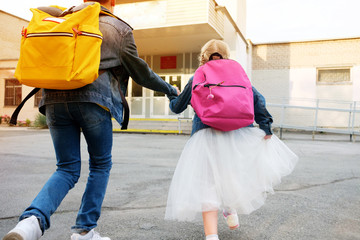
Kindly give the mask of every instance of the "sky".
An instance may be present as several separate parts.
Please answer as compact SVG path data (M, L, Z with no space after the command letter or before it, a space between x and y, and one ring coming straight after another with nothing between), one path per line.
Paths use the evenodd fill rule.
M276 42L298 41L305 40L316 40L337 38L360 37L360 0L247 0L247 30L246 37L255 43Z
M69 7L83 3L83 1L81 0L0 0L0 10L2 10L23 18L27 20L31 19L32 14L29 9L32 8L36 8L40 6L58 5L64 7Z
M255 43L278 42L298 41L307 40L316 40L337 38L360 37L360 0L247 0L247 26L246 37ZM0 9L21 17L30 21L31 15L29 8L33 7L53 5L60 5L64 7L68 7L82 3L82 0L0 0Z

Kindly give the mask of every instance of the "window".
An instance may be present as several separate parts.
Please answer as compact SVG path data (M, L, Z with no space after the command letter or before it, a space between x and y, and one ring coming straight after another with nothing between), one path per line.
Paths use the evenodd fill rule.
M170 85L178 87L179 91L181 88L181 76L179 75L177 76L170 76Z
M132 81L132 97L142 97L142 86L138 84L134 81Z
M7 106L16 106L20 104L22 100L22 85L15 79L5 79L5 101L4 105Z
M351 83L350 74L350 68L333 68L331 69L318 69L317 74L317 83L320 84L346 84Z
M40 89L34 96L34 105L35 107L39 106L40 101L42 97L42 89Z

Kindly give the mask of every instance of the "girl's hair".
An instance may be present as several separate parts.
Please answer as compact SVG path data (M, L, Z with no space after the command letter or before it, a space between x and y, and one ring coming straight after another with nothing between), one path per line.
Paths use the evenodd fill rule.
M224 41L213 39L209 41L202 47L201 52L199 58L200 66L211 60L210 57L215 53L216 53L220 54L223 59L229 59L230 55L230 48Z

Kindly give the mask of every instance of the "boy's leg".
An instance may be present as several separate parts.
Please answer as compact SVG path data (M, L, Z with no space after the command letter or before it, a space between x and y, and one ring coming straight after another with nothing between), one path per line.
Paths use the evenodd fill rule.
M23 213L20 217L20 223L16 226L23 232L22 235L27 237L31 235L31 231L36 230L37 223L41 229L42 233L50 227L50 216L54 213L61 202L68 192L76 183L80 175L81 162L80 159L80 129L78 126L74 125L69 116L66 104L52 104L46 106L47 120L56 154L57 162L57 169L47 181L41 190L28 208ZM36 222L34 219L32 216L36 216Z
M79 121L80 124L88 146L89 158L89 174L85 191L83 195L81 204L76 221L76 225L72 227L74 232L79 233L84 233L88 232L97 226L97 222L101 213L101 208L105 195L112 164L111 154L112 148L112 123L110 113L99 106L91 103L78 103L79 111L82 115L76 117L83 120Z
M63 199L67 194L70 189L72 189L77 182L80 175L81 164L80 153L80 128L73 123L67 108L67 104L54 104L46 106L46 113L47 121L55 150L57 162L57 169L45 184L39 193L30 205L21 216L20 220L33 215L39 218L42 231L44 231L50 227L50 217L58 207Z

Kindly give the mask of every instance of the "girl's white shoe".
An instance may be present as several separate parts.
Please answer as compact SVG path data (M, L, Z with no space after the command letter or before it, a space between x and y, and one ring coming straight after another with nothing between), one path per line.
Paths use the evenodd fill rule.
M214 234L212 235L210 235L206 236L206 240L219 240L218 235Z
M225 219L227 224L231 230L237 229L239 226L239 221L237 213L235 210L230 211L232 212L228 212L225 210L223 210L223 215Z

